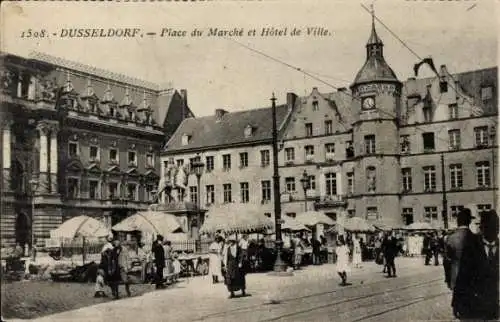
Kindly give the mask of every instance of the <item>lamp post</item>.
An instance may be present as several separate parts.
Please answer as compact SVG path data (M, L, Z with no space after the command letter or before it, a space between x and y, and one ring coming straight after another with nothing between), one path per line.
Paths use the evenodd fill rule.
M204 164L205 163L201 162L201 157L198 155L195 160L191 165L193 172L196 176L197 180L197 210L198 214L197 219L198 230L197 235L197 239L198 247L201 248L201 236L200 232L201 224L201 177L203 173L204 168Z
M273 186L274 206L275 228L276 239L275 242L276 260L274 266L273 274L280 275L286 275L286 264L282 260L281 256L283 244L281 232L281 211L280 188L280 179L278 169L278 139L276 109L276 99L273 92L271 100L272 102L272 140L273 162Z
M307 212L307 191L310 187L310 179L308 175L306 170L304 170L302 177L300 180L302 187L304 191L304 202L305 212Z
M31 245L31 256L33 261L35 261L35 256L36 256L34 251L35 243L34 223L35 211L35 196L38 185L38 181L34 179L32 179L28 182L30 183L31 193Z

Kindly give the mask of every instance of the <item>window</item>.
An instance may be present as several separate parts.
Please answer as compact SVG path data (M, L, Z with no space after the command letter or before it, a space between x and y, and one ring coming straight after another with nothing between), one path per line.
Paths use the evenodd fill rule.
M286 216L293 218L296 218L296 213L292 212L288 212L287 211Z
M240 183L240 197L241 203L248 203L249 201L249 183L247 182L244 182Z
M480 187L489 187L491 183L490 180L490 168L489 163L488 161L485 161L481 162L477 162L476 165L476 176L477 186Z
M327 120L324 122L325 126L325 135L329 135L333 133L333 124L332 120Z
M206 159L206 171L209 172L213 171L214 169L214 157L212 156L207 156Z
M181 143L183 146L188 145L190 140L190 136L186 134L183 134L181 138Z
M226 203L231 203L232 201L232 193L231 184L223 184L223 202Z
M353 146L352 141L346 141L346 156L347 158L351 158L354 157L354 150Z
M286 192L295 192L296 190L295 182L295 178L293 177L286 177L285 180Z
M89 109L90 113L96 113L97 111L97 106L96 102L90 101L91 100L87 101L87 105Z
M99 191L98 189L99 185L99 181L95 180L89 180L89 198L95 200L100 199L99 196Z
M434 151L435 147L434 133L432 132L427 132L422 134L424 150L424 152L430 152Z
M132 111L128 111L128 116L129 120L132 120L132 122L135 118L134 112Z
M118 183L114 182L110 182L108 185L108 195L109 199L113 200L119 198L118 187Z
M146 165L149 169L150 168L154 167L154 155L152 154L146 154Z
M315 111L319 110L319 105L317 100L315 100L312 102L312 107L314 112Z
M305 157L306 161L313 161L314 159L314 146L310 145L309 146L305 146Z
M189 188L189 192L190 202L196 205L198 204L198 191L197 186L190 186Z
M262 167L266 167L270 165L270 154L269 150L262 150L260 151L261 157L261 165Z
M67 194L68 198L79 198L79 180L76 178L68 178L67 181Z
M149 202L153 201L155 196L154 195L155 190L155 186L151 184L147 184L145 188L146 190L146 201Z
M315 180L315 176L313 175L309 175L308 178L309 186L309 190L316 190Z
M271 181L267 180L263 180L265 181L261 181L262 191L262 201L265 202L270 201L271 199Z
M450 207L451 211L451 216L452 218L456 218L459 212L463 209L464 209L464 206L460 205L455 205Z
M481 87L481 100L484 102L492 99L493 97L493 89L491 86Z
M114 163L118 163L119 159L119 155L117 150L115 149L110 149L109 152L109 156L110 162Z
M377 207L367 207L366 219L369 220L377 220L378 218L378 212Z
M435 166L427 166L423 168L424 174L424 190L427 191L435 191L436 189L436 173Z
M74 157L78 156L79 153L78 148L78 143L76 142L70 142L68 147L69 155L70 157Z
M458 119L459 115L458 114L458 105L456 104L450 104L448 107L449 115L449 120Z
M127 183L127 198L130 200L137 200L137 195L136 191L137 185L133 183L129 183L128 185Z
M410 144L410 136L408 135L401 135L400 138L400 143L401 153L408 153L411 151Z
M109 106L109 110L108 113L109 111L109 116L114 117L115 115L115 108L111 106Z
M491 205L489 204L479 204L477 205L478 215L481 215L481 213L487 211L491 210Z
M248 154L247 152L243 152L239 154L240 158L240 168L244 168L248 167Z
M335 156L335 144L333 143L329 143L325 144L325 156L327 160L333 160Z
M474 128L475 138L476 147L483 147L488 145L488 127L486 126L482 127L478 127Z
M351 172L347 173L347 190L349 194L354 194L354 172Z
M446 93L448 90L448 84L446 80L441 80L440 83L440 92L442 93Z
M402 186L403 192L408 192L412 191L412 179L411 168L403 168L402 171Z
M313 128L312 123L306 123L305 126L305 135L306 137L310 137L313 136Z
M89 156L91 161L98 161L99 159L99 148L96 146L90 146L89 149Z
M176 162L177 167L182 167L184 164L184 159L177 159Z
M128 161L129 165L135 165L133 166L137 165L136 154L137 153L133 151L129 151L128 154Z
M451 188L454 189L459 189L463 187L463 180L462 165L460 164L452 164L449 166L450 172Z
M264 213L265 216L269 218L271 218L271 213Z
M404 219L405 223L405 225L409 225L413 223L413 208L403 208L402 211L402 215Z
M449 137L449 145L450 149L455 150L460 148L461 142L460 130L458 129L454 129L456 130L452 130L448 131Z
M206 202L207 204L211 204L215 203L215 189L214 185L206 185Z
M366 175L367 187L367 191L372 193L376 192L376 168L373 166L368 166L366 169Z
M293 162L295 158L295 155L294 148L290 147L289 148L285 148L285 161L288 162Z
M231 156L230 154L226 154L222 156L223 158L223 170L225 171L229 171L231 168Z
M369 155L369 154L373 154L376 153L375 139L375 135L367 135L364 137L365 149L365 153Z
M437 207L424 207L424 216L427 221L434 221L438 219L438 216Z
M355 209L348 209L348 218L352 218L355 217Z
M326 195L330 196L337 195L337 184L336 186L337 173L326 173L325 176L326 191Z

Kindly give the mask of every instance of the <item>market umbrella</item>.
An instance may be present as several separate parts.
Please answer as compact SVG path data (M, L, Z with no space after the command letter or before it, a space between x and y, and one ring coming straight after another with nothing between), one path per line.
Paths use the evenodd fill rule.
M409 230L433 230L435 229L430 223L426 222L415 222L411 224L404 227L404 229Z
M163 212L149 211L145 211L143 212L139 212L126 218L122 221L112 227L113 230L119 232L127 232L138 231L155 234L160 234L164 236L176 232L183 231L175 215Z
M358 217L354 217L346 219L343 225L345 230L349 231L358 232L371 232L375 231L375 227L367 222L365 219Z
M51 239L74 239L78 237L83 237L90 238L94 237L98 238L107 236L110 232L105 223L88 216L82 215L80 216L74 217L62 223L58 228L51 231L50 233Z
M283 221L281 227L282 230L287 231L297 232L300 231L310 231L310 229L308 228L303 224L297 220L289 216L284 216Z
M380 230L386 231L390 230L401 229L402 227L402 225L396 223L384 221L385 220L378 220L373 223L373 225L374 227Z
M308 212L304 212L297 215L296 220L303 224L307 226L314 226L318 224L321 224L334 225L335 223L336 222L322 212L316 211L306 211Z
M241 206L241 209L236 205L229 209L220 209L212 210L207 213L205 221L200 230L200 233L213 234L219 231L226 233L244 233L262 231L268 229L272 229L274 225L273 221L262 213L255 209L248 208L248 206Z

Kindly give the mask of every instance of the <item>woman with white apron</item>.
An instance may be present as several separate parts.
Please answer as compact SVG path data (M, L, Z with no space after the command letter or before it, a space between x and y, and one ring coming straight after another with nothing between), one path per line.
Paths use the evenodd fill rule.
M215 239L209 248L209 273L212 277L212 283L215 284L219 282L219 279L223 280L222 273L221 265L222 261L222 255L223 249L222 238L217 235Z
M340 285L343 286L347 285L347 273L350 272L349 259L350 252L348 247L345 242L343 236L339 236L339 237L336 249L336 269L339 276L341 277L342 281Z

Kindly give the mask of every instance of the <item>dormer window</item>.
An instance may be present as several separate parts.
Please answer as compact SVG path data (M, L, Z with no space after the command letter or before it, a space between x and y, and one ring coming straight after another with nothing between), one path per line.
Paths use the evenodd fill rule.
M486 86L481 88L481 99L483 102L491 100L493 97L493 88L490 86Z
M251 125L247 125L244 130L244 134L245 138L248 138L252 136L253 134L253 130L254 130L252 126Z
M315 100L312 102L312 107L314 112L315 111L319 110L319 107L318 102L319 101Z
M129 120L132 120L132 122L135 118L134 112L132 111L128 111L128 116Z
M191 137L191 136L187 134L183 134L182 139L182 145L185 146L183 145L188 145L190 141Z
M442 93L446 93L448 90L448 84L446 80L440 80L440 92Z

